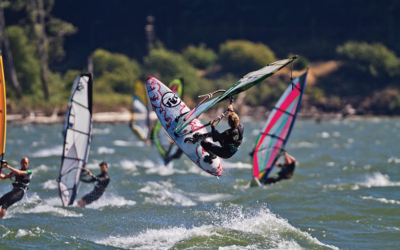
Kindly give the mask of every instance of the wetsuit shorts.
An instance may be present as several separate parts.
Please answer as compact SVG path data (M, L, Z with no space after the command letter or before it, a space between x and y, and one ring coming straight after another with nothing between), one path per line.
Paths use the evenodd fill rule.
M24 194L24 190L23 190L20 188L14 188L14 189L0 198L0 204L2 207L2 208L7 210L10 206L19 201L23 198Z
M219 157L226 159L232 157L236 152L237 151L232 152L229 148L222 147L214 144L210 142L203 140L201 143L201 147L202 145L203 149L210 153L217 155Z
M82 199L86 204L90 204L95 201L99 199L102 195L105 192L103 191L98 189L94 189L94 190L82 197Z

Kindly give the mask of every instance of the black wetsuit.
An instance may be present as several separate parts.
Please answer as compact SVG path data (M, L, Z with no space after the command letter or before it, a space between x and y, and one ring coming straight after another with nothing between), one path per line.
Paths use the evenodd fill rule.
M110 176L106 173L101 173L100 175L94 176L90 179L80 179L84 182L87 183L92 183L97 181L97 183L95 186L94 190L82 197L82 199L86 204L90 204L100 198L101 196L104 192L110 181Z
M263 181L264 184L268 184L275 183L283 179L289 179L292 177L295 167L295 162L290 163L292 164L286 164L280 165L282 164L278 165L281 166L281 170L282 171L278 172L278 176L274 177L267 178L267 179Z
M29 168L25 170L27 174L26 176L11 174L11 177L15 177L15 181L12 183L13 187L13 190L9 192L0 198L0 206L2 206L2 208L7 210L10 206L19 201L23 198L25 192L28 188L28 186L32 176L32 172Z
M237 151L243 140L244 126L240 123L237 129L230 128L222 133L220 133L212 126L212 132L201 135L200 136L202 140L201 145L210 155L213 158L215 158L215 155L225 159L233 156ZM216 145L210 142L203 140L208 137L212 137L214 142L219 142L221 146Z

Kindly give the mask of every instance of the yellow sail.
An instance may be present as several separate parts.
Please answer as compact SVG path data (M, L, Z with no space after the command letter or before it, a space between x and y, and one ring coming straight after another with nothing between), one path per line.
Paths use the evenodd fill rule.
M6 135L6 88L5 83L3 62L3 58L0 51L0 78L1 76L0 83L0 99L1 97L0 106L0 151L1 159L3 159L3 155L5 151Z

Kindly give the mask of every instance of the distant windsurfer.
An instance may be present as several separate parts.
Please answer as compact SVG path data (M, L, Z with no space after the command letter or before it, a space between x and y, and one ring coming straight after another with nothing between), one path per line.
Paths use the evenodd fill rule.
M285 151L284 153L285 159L285 163L283 164L277 162L275 165L281 168L280 172L278 172L278 176L265 179L261 179L261 182L263 182L263 184L270 184L275 183L284 179L291 179L292 176L295 169L296 161L296 159Z
M8 208L15 203L23 198L25 192L28 188L32 176L32 172L29 168L29 160L27 157L23 157L20 163L22 168L19 170L11 167L5 163L2 166L3 169L8 169L13 172L6 174L0 174L0 178L3 179L11 178L15 177L15 181L12 183L13 187L13 190L4 195L0 199L0 206L2 207L0 213L0 219L4 217Z
M168 165L169 162L175 159L179 159L183 153L183 151L178 147L174 154L170 155L166 154L164 157L164 164L167 165Z
M204 162L212 164L212 160L216 158L217 156L226 159L232 157L237 151L243 140L244 127L239 121L239 116L233 112L233 107L229 104L228 109L230 112L228 116L228 123L231 128L220 134L215 128L215 122L210 120L210 123L212 130L211 132L204 134L195 133L192 138L186 138L185 143L189 142L194 143L202 139L201 146L210 154L204 158ZM205 140L205 139L211 136L214 142L219 142L221 146L215 144Z
M110 177L107 172L108 171L108 167L107 162L104 161L99 164L101 170L101 174L95 176L87 169L82 169L82 171L86 171L87 175L91 176L91 178L89 179L81 179L82 182L89 183L98 182L95 186L94 190L84 196L79 200L78 201L78 206L83 207L99 199L105 191L105 190L108 185L110 181Z

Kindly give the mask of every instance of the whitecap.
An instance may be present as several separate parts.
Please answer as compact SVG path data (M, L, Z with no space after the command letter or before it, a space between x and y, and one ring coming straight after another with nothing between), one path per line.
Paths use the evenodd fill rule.
M59 145L57 146L45 149L42 149L34 153L32 153L32 156L36 158L41 158L53 156L61 156L63 151L63 146L61 145Z
M137 171L136 163L137 163L136 161L132 162L134 161L125 160L121 160L120 163L121 167L124 169L133 171Z
M173 187L171 183L163 181L159 183L153 182L148 182L146 186L140 189L139 192L150 194L155 197L146 197L145 200L146 203L159 204L157 205L172 206L178 205L185 206L194 206L197 204L189 198L185 196L183 191L179 189Z
M58 188L58 184L55 180L51 179L42 184L43 185L43 189L56 189Z
M388 159L388 163L392 163L399 164L400 163L400 159L395 157L391 157Z
M141 147L145 146L145 143L142 141L129 141L115 140L114 142L113 140L113 145L123 147L134 146Z
M400 201L394 200L389 200L385 198L375 198L371 196L365 197L367 196L361 196L362 199L369 200L374 200L382 203L391 204L399 204L400 206Z
M243 163L239 161L240 162L234 162L226 161L225 159L224 164L224 168L231 169L252 169L252 165L247 163Z
M98 154L111 154L115 153L115 149L111 148L103 147L99 147L97 151Z

